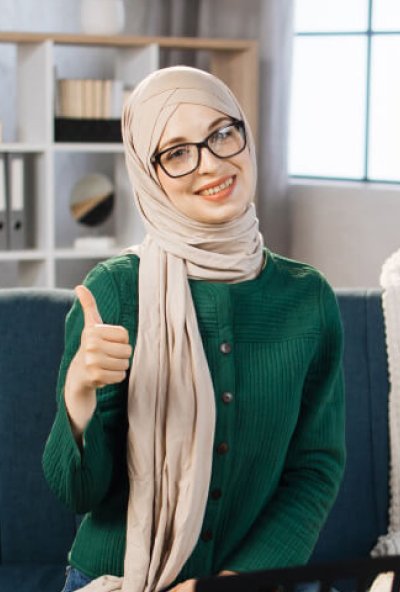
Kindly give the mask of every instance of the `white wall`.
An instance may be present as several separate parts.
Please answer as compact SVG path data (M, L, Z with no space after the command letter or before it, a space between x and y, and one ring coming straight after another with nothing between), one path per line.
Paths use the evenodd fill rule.
M290 256L308 262L321 270L334 287L378 287L381 264L394 251L400 249L400 186L381 185L357 183L341 183L337 185L325 182L294 181L290 186L289 201L291 245Z
M1 20L1 31L63 32L79 32L80 23L80 4L81 0L0 0Z

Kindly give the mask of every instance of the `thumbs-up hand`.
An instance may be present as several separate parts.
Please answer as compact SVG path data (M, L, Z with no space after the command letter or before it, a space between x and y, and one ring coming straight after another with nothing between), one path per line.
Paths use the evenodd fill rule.
M96 407L96 389L107 385L121 382L125 379L129 364L132 348L130 344L128 331L122 326L104 324L98 310L95 298L88 288L82 285L75 287L75 293L82 307L84 318L84 326L81 337L81 344L70 365L67 373L64 394L65 400L75 437L78 439L84 430Z
M82 358L80 381L83 387L90 388L98 388L123 381L126 375L132 350L130 345L128 332L124 327L104 324L99 313L95 299L91 292L85 286L81 285L76 287L75 291L83 309L84 319L84 327L81 338L81 346L78 353Z

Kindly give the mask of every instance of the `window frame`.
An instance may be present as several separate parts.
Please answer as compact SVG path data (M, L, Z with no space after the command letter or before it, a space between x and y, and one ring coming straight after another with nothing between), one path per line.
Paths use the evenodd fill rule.
M302 174L291 174L289 171L289 178L294 180L299 179L303 180L345 182L365 183L391 185L397 186L400 185L400 171L398 180L394 180L370 178L368 174L369 166L370 121L371 107L372 63L372 45L374 37L387 36L398 36L400 39L400 30L374 30L372 26L374 4L374 0L366 0L368 3L368 18L367 29L362 31L306 31L294 32L294 37L341 37L356 36L366 38L367 42L366 47L367 56L366 65L365 101L366 105L365 112L364 156L364 173L362 177L344 177Z

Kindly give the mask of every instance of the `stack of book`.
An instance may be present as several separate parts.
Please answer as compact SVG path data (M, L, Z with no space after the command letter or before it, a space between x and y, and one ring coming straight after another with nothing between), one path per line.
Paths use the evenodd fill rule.
M100 119L120 119L125 94L123 82L119 80L85 79L59 79L57 82L57 103L56 108L58 117L65 118Z
M121 118L123 104L133 89L125 89L122 81L118 80L86 79L58 79L57 83L56 110L57 115L55 119L54 134L56 142L121 142Z

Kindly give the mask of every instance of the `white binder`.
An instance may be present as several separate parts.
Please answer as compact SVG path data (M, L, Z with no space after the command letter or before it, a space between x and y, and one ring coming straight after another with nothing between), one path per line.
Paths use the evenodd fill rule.
M6 183L6 158L4 153L0 155L0 250L6 250L8 245L8 240L7 236L8 232L7 225L7 201L6 194L7 196Z
M26 239L25 200L25 182L24 159L22 155L8 154L8 221L9 239L8 243L9 249L14 250L24 249L26 246Z

